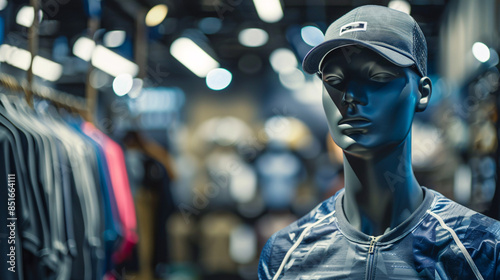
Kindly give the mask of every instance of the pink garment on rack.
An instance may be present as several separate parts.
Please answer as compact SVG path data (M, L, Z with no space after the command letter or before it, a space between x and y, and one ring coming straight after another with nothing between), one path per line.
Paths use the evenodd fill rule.
M103 280L116 280L116 277L110 273L109 273L105 275L104 274Z
M119 145L89 122L83 122L81 126L83 132L99 144L103 149L108 167L111 183L117 206L120 219L123 226L123 241L113 254L112 258L115 263L120 263L128 257L131 253L138 240L137 231L136 215L135 208L128 179L123 151Z

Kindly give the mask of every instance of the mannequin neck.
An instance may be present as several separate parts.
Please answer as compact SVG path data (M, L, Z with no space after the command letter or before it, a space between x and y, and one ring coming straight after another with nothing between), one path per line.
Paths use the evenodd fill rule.
M411 133L409 133L405 140L397 146L372 155L357 155L344 152L345 194L343 204L345 215L351 225L366 234L371 235L381 235L385 232L398 226L416 210L423 200L423 192L414 175L411 165Z

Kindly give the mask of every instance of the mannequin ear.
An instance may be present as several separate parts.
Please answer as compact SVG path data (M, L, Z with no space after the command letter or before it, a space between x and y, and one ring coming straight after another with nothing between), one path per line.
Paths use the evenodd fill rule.
M419 84L419 88L420 98L419 98L416 110L417 112L421 112L425 110L429 102L432 92L432 83L430 79L426 76L420 79Z

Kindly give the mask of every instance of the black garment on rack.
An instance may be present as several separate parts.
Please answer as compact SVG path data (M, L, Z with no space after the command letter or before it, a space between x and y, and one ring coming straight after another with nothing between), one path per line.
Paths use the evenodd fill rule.
M40 227L40 223L37 219L38 216L34 207L31 176L28 171L26 162L29 162L30 158L27 154L31 151L31 155L35 154L32 150L33 146L28 144L27 140L22 133L18 133L18 130L6 119L0 114L0 126L6 128L12 137L14 141L12 145L14 154L13 159L19 162L17 171L16 176L19 180L20 194L22 205L21 213L22 221L22 230L21 234L23 241L23 247L34 255L37 251L41 242L39 238Z
M6 254L0 255L0 279L32 279L36 280L65 279L79 279L86 280L101 279L105 272L104 267L102 234L104 230L104 222L101 216L103 199L100 188L96 157L94 149L74 128L60 120L38 115L21 100L0 94L0 180L7 182L8 174L16 174L16 215L18 219L15 227L16 273L10 272ZM0 200L4 206L0 206L0 219L7 220L9 213L7 208L8 202L8 188L1 188L0 193ZM11 230L4 226L0 231L0 247L4 253L9 249L8 239L3 239ZM53 126L66 131L65 135ZM69 135L73 139L65 139Z
M48 234L46 218L43 211L42 200L37 187L38 183L36 168L38 160L38 153L32 137L30 134L19 126L16 126L3 116L8 116L4 108L0 105L0 121L3 127L8 127L17 140L21 140L22 151L27 151L24 154L24 160L26 164L27 175L29 179L25 181L25 188L30 203L22 209L32 208L33 215L30 215L28 222L22 224L26 225L19 234L22 236L22 246L24 250L23 255L23 262L25 270L25 279L34 279L38 275L43 275L45 270L41 261L40 254L47 245L47 238ZM23 159L23 155L17 155L19 160ZM18 147L12 150L19 150ZM20 144L18 141L16 144Z
M19 225L24 222L24 216L20 214L23 208L22 199L15 197L22 195L22 191L19 187L20 182L22 186L22 177L16 179L16 175L20 169L18 162L15 158L14 153L14 139L5 128L0 126L0 159L4 159L0 163L5 167L0 170L0 180L5 187L0 188L0 198L1 204L9 211L0 211L0 220L7 222L6 226L0 227L0 252L3 252L0 256L0 270L6 272L2 279L7 280L12 280L23 279L23 257L21 243L21 239L18 234L21 228Z
M46 136L41 134L39 130L26 117L20 110L16 110L6 96L0 96L2 102L3 108L0 108L0 113L18 128L23 130L27 138L31 138L35 147L35 161L36 169L32 170L31 174L35 179L34 189L35 196L35 200L41 218L42 232L41 236L43 241L36 255L38 259L37 268L32 271L36 271L35 277L46 279L55 279L61 266L61 262L58 258L57 246L61 244L61 240L58 240L56 225L53 223L56 218L56 206L53 200L53 177L46 165L52 162L51 154L52 148ZM21 105L17 104L18 109Z

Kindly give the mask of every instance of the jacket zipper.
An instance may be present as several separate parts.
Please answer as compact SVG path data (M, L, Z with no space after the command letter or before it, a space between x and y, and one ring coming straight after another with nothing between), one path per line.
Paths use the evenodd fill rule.
M374 252L376 243L380 236L374 237L376 236L370 236L371 239L369 248L368 252L367 261L367 271L366 275L367 275L366 279L368 280L372 279L373 264Z

